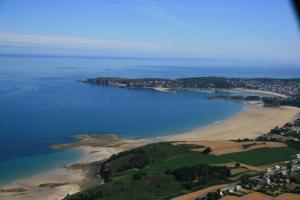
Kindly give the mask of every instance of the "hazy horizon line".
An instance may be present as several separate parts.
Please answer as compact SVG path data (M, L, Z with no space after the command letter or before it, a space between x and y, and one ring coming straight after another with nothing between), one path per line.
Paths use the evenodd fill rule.
M249 59L235 58L220 58L198 57L185 57L173 56L175 57L167 56L130 56L122 55L118 56L92 55L88 55L66 54L48 54L40 53L42 54L30 53L0 53L0 57L45 57L66 58L80 58L85 59L83 58L90 59L133 59L146 60L150 59L173 60L193 60L214 61L235 61L254 62L258 62L289 63L296 64L300 66L300 62L298 61L275 60L267 59L253 59L247 58Z

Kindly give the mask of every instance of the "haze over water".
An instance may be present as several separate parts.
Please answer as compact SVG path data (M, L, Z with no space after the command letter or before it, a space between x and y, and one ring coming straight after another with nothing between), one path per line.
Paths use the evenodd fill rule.
M125 89L94 86L77 81L91 77L104 76L135 77L163 77L170 78L204 76L251 77L299 77L300 73L292 66L286 67L275 66L272 71L263 67L266 63L257 63L253 62L243 63L228 61L222 61L191 59L146 59L124 58L101 58L47 57L31 56L27 57L9 56L0 56L0 63L0 183L35 174L35 173L75 161L80 157L80 153L73 151L54 151L48 148L53 144L74 140L67 134L96 132L107 133L116 133L129 138L142 137L153 137L161 135L171 134L207 125L234 115L243 109L245 104L220 100L208 100L209 93L177 92L176 94L137 89ZM247 65L240 69L238 65Z

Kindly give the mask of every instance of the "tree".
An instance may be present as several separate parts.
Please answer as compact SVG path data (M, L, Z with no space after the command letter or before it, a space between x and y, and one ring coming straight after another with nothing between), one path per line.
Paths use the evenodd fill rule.
M205 148L202 152L202 153L207 155L212 151L210 147Z
M238 168L240 167L240 163L235 163L235 167Z

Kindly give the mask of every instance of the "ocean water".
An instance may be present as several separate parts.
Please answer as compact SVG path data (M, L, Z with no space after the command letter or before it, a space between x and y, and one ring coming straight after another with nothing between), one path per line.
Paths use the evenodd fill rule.
M152 137L171 134L207 125L234 115L244 108L244 103L216 100L207 100L211 93L180 92L174 93L163 93L149 90L137 89L125 89L106 87L101 87L82 83L78 81L91 77L104 76L139 77L165 77L169 78L201 76L254 77L290 77L297 76L296 72L290 73L294 66L288 69L275 66L275 70L253 67L248 63L244 68L232 67L232 61L216 62L207 60L151 59L117 58L92 58L20 56L0 56L0 184L33 175L37 173L75 161L81 156L77 150L55 151L49 148L53 144L72 141L70 134L79 133L116 133L128 138L143 137Z

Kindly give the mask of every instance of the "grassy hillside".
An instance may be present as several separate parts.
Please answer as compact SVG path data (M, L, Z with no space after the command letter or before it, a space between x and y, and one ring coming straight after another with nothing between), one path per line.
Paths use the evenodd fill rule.
M228 177L230 173L226 167L214 167L209 165L237 162L255 166L270 164L292 159L299 150L287 147L268 149L268 148L236 153L226 154L221 156L207 155L192 149L200 147L193 145L173 145L170 143L155 143L117 154L113 156L104 163L101 170L108 176L107 183L66 198L66 200L104 200L108 199L112 200L117 199L127 200L142 199L165 199L197 189L220 183L229 182ZM202 178L204 174L207 178Z

